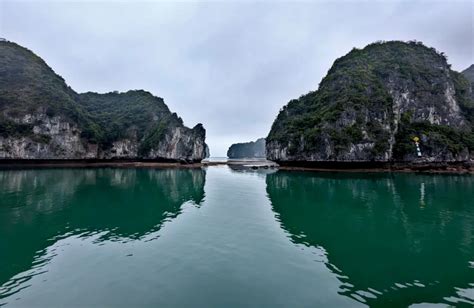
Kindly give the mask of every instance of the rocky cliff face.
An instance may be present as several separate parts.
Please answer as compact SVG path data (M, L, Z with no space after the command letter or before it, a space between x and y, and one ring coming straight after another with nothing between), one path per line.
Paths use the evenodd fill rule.
M226 155L230 158L266 158L265 143L265 138L261 138L253 142L242 143L232 144L228 150Z
M200 123L191 129L184 126L182 120L168 109L163 100L145 91L139 90L122 93L115 92L104 94L90 93L78 94L65 84L64 80L48 67L46 63L30 51L16 44L9 42L0 42L0 159L131 159L197 161L203 160L208 150L205 141L205 130Z
M462 72L462 73L466 79L470 82L470 91L471 97L474 101L474 64L471 65L471 66Z
M466 78L467 79L472 83L474 83L474 64L472 64L469 68L465 69L462 73Z
M355 49L345 56L337 60L322 81L318 90L291 101L281 111L274 123L267 139L267 158L278 161L411 161L421 159L427 161L465 161L474 158L473 112L474 106L469 94L470 90L466 79L460 74L451 70L444 55L417 42L385 42L372 44L361 50ZM422 157L418 158L413 137L419 137Z

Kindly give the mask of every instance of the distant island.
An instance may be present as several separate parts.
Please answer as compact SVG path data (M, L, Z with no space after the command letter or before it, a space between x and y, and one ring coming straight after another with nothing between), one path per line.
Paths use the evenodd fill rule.
M284 165L321 165L328 166L344 163L364 162L368 167L382 163L402 163L423 162L432 163L453 162L471 162L474 158L474 117L473 82L474 66L464 71L464 75L452 70L443 53L417 42L390 41L373 43L362 49L354 49L346 55L336 60L317 90L290 101L279 113L266 140L267 158Z
M177 114L170 111L162 99L142 90L134 90L123 93L114 92L103 94L90 92L81 94L77 93L39 57L29 50L12 42L0 41L0 160L136 160L200 162L209 151L205 142L205 128L199 123L192 129L185 127L182 120Z
M265 143L265 138L261 138L253 142L240 143L232 144L229 148L227 152L227 157L232 159L245 158L266 158Z
M469 68L465 69L462 73L471 83L472 85L474 82L474 64L472 64ZM471 91L471 95L474 95L474 91Z

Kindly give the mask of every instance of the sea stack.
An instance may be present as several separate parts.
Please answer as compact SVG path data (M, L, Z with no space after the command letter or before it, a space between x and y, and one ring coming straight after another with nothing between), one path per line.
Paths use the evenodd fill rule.
M410 162L416 161L435 162L460 162L471 161L474 157L474 107L470 83L462 74L452 70L444 54L419 42L390 41L373 43L362 49L354 49L346 55L336 60L317 90L290 101L280 112L273 124L267 139L267 158L283 164L307 162ZM417 153L416 139L418 140L421 157Z

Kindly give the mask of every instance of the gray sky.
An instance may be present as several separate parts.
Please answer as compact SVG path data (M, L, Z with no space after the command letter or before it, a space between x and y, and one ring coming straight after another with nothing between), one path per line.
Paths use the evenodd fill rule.
M335 59L344 55L354 47L361 48L376 40L408 40L415 39L446 53L454 69L463 70L474 62L474 32L473 27L474 1L315 1L311 2L221 1L208 2L66 1L18 1L0 0L0 36L31 49L42 58L78 92L93 91L97 92L124 91L131 89L145 89L164 99L169 108L183 118L186 125L191 127L200 122L204 124L212 156L225 156L227 148L233 143L249 141L266 136L280 108L290 100L315 89Z

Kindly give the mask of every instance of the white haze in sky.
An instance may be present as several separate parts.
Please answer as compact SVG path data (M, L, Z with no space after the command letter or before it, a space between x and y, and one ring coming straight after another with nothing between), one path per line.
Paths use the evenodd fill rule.
M186 125L191 127L200 122L204 124L212 156L225 156L227 149L232 143L250 141L267 135L278 112L289 100L316 89L335 59L344 55L354 47L361 48L376 40L417 40L446 53L454 69L463 70L473 63L474 43L473 19L474 1L361 1L259 2L243 1L186 2L124 1L18 1L0 0L0 36L29 48L42 58L78 92L93 91L97 92L124 91L131 89L145 89L163 98L171 110L183 118Z

